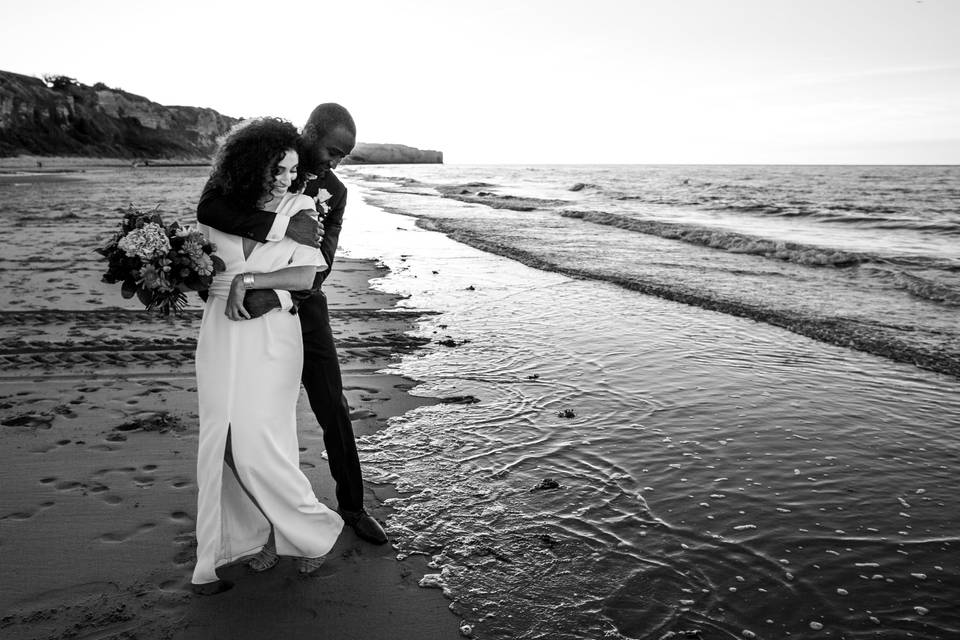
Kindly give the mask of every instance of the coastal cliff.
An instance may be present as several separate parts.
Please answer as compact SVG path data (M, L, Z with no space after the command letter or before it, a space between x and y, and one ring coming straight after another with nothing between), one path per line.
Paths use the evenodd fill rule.
M218 138L240 119L223 115L212 109L186 106L163 106L144 97L98 83L90 87L65 76L47 76L43 79L0 70L0 156L70 156L207 163L214 152ZM442 163L442 152L424 151L403 145L360 143L344 164Z
M181 106L164 106L137 95L99 83L91 87L62 76L50 77L45 80L0 70L0 155L8 156L22 154L97 157L180 159L206 160L215 148L217 137L226 132L238 119L222 115L212 109Z
M421 150L413 147L397 144L364 143L360 141L349 156L343 160L343 164L405 164L410 163L443 164L443 152L434 150Z

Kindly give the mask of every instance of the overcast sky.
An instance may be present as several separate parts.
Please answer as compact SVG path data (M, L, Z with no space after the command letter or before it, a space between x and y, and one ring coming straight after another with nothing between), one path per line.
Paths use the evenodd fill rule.
M51 73L127 90L163 104L210 107L230 116L278 115L300 126L316 102L337 101L350 109L357 120L361 142L395 142L444 151L447 163L960 163L960 0L417 0L326 0L261 2L223 1L5 0L0 17L0 69L36 76Z

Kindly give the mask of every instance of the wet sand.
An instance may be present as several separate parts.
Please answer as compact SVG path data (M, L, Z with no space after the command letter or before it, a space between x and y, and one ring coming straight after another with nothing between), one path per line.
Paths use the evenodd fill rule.
M291 559L258 576L239 565L224 568L221 576L235 582L234 589L214 597L196 597L188 590L195 552L197 401L192 359L200 313L194 310L173 321L119 308L13 310L7 304L0 317L2 373L0 377L0 546L3 580L0 584L0 634L5 638L338 638L458 638L458 622L440 592L416 585L427 570L421 556L397 561L393 547L367 544L346 528L318 577L300 578ZM349 400L358 437L380 429L389 418L427 401L407 394L413 381L378 372L396 354L414 349L423 342L403 334L416 314L393 308L394 298L367 288L367 280L382 273L372 262L339 259L334 276L326 287ZM323 453L322 436L302 393L298 411L302 466L321 500L333 505L333 485ZM382 501L396 494L392 486L367 484L367 508L382 522L389 511Z

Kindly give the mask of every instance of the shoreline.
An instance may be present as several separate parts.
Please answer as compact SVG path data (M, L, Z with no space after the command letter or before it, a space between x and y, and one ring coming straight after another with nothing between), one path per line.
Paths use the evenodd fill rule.
M319 576L302 580L288 558L263 575L250 574L243 566L229 566L220 571L236 587L214 597L197 597L189 593L189 578L194 560L196 401L192 354L195 343L197 311L167 322L138 311L100 308L74 311L38 310L0 313L0 329L9 340L1 355L7 365L0 379L0 435L5 445L0 456L5 583L0 589L0 628L6 638L126 637L199 638L307 637L322 628L333 637L396 638L457 638L459 621L439 591L418 587L428 559L419 555L398 561L392 545L372 546L345 529ZM390 417L434 401L407 393L415 381L379 371L397 354L414 350L426 341L405 335L420 313L396 308L397 297L372 290L367 281L384 273L370 260L340 259L326 290L357 437L381 430ZM320 433L302 391L298 409L301 464L322 502L336 504ZM392 485L366 483L367 510L383 521L391 509L383 501L398 495ZM35 335L38 322L47 338L45 346L22 338ZM107 342L96 335L107 328L115 337ZM144 330L155 322L154 336Z
M157 167L204 166L210 166L210 159L189 158L174 158L168 159L101 157L71 156L51 156L21 155L9 157L0 157L0 174L21 172L40 173L69 173L82 172L89 168L111 168L134 167L140 168Z
M90 169L145 168L211 167L213 158L181 157L183 158L105 157L71 156L45 156L24 154L24 155L0 157L0 178L6 175L59 174L83 173ZM405 164L443 164L434 162L407 161L403 162L395 160L388 162L367 161L358 156L359 160L348 157L342 162L343 166L367 166Z

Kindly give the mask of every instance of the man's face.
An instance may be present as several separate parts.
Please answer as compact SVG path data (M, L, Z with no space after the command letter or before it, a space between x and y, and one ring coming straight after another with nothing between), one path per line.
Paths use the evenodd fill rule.
M314 169L321 178L329 170L336 168L342 159L352 151L355 144L355 136L342 126L334 129L311 145L315 160Z

